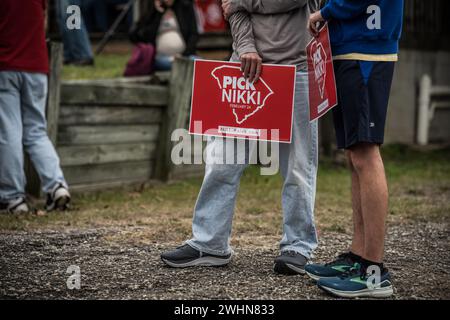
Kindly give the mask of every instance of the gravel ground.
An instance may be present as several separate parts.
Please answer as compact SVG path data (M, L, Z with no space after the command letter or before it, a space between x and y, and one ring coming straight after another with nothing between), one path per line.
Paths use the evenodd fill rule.
M175 270L163 266L159 259L159 252L177 244L141 244L130 241L118 241L120 234L145 233L144 226L102 229L58 231L4 232L0 233L0 298L7 299L209 299L326 299L333 298L319 291L311 280L303 276L279 276L272 272L273 257L277 254L276 237L262 236L245 236L234 240L236 255L230 266L219 268L202 268ZM447 224L427 223L399 224L390 227L387 242L386 264L391 269L396 290L393 299L450 299L450 250L449 239L450 231ZM350 238L347 234L327 232L320 235L321 243L315 257L316 261L327 260L348 246ZM72 265L80 266L81 273L81 290L68 290L66 284L68 276L67 268Z

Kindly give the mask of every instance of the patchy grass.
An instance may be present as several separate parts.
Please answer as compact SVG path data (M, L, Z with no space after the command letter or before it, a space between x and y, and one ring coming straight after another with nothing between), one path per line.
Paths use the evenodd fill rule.
M74 200L74 207L70 212L49 214L42 216L0 216L0 230L53 229L72 227L92 228L106 226L143 226L142 233L136 232L129 235L121 234L125 240L129 237L140 238L146 242L164 239L171 241L178 241L190 235L192 212L202 180L198 178L164 184L158 184L134 191L111 191L81 195L77 195ZM402 223L408 221L433 221L449 223L450 219L450 148L442 150L424 152L401 146L387 146L383 150L390 189L390 223ZM281 231L282 216L280 203L282 182L280 176L260 176L258 167L252 165L244 174L236 207L234 234L238 237L242 235L278 236ZM326 231L350 232L351 226L350 179L346 168L335 165L329 159L324 159L321 163L319 171L316 207L316 218L320 232Z
M66 65L63 68L62 76L63 80L93 79L108 79L122 77L127 63L130 57L131 53L103 53L95 57L95 66L89 67L85 67ZM228 60L229 53L226 51L208 51L206 52L199 52L199 56L209 59Z
M87 79L102 79L122 77L124 71L130 55L126 54L103 54L95 57L95 66L86 66L82 67L78 66L66 65L63 68L62 77L64 80Z

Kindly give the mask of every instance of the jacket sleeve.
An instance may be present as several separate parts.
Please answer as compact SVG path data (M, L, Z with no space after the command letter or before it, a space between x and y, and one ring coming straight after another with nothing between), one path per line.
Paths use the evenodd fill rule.
M326 20L336 19L341 20L346 20L351 19L365 12L367 8L370 4L376 4L380 1L368 0L360 0L356 1L352 0L330 0L321 11L322 17Z
M233 11L246 11L250 13L267 14L275 14L288 12L292 10L304 7L307 4L308 0L232 0L232 5Z
M244 53L257 52L254 39L253 30L249 14L244 11L238 11L229 17L229 22L233 39L234 44L234 48L236 52L239 57Z

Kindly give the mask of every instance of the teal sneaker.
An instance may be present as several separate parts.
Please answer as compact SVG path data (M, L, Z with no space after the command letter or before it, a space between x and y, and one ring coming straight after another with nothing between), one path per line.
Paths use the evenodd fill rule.
M305 266L305 271L307 275L311 278L315 280L319 280L321 278L330 278L339 276L346 272L350 270L357 261L357 256L351 252L347 252L339 255L334 261L324 264L309 264Z
M320 278L317 283L318 287L327 292L339 297L348 298L368 297L377 298L383 298L390 297L393 293L393 288L390 275L387 269L385 268L380 272L379 279L375 279L374 275L368 273L366 269L359 264L357 262L349 271L338 277L328 278Z

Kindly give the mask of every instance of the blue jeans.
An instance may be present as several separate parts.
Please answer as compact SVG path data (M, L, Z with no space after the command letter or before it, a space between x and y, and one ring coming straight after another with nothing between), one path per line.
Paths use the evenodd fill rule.
M314 220L314 210L318 156L318 145L317 122L310 123L309 118L308 91L308 82L307 73L297 72L292 138L291 144L279 143L279 157L281 173L283 177L282 204L284 217L283 224L283 234L280 246L281 251L293 250L310 259L312 251L317 247L317 238ZM193 238L187 241L190 246L203 252L216 255L227 255L232 251L229 244L235 204L241 176L247 164L211 164L207 161L204 180L195 206L192 229ZM220 149L223 143L216 138L210 141L208 147L213 148L215 143ZM248 159L249 148L247 146L245 158Z
M6 202L25 195L24 154L24 149L29 155L42 183L43 191L49 193L56 184L61 183L67 187L60 167L59 160L54 148L47 135L46 120L45 114L47 91L47 76L43 74L19 72L0 71L0 202Z
M170 71L172 68L172 66L174 59L173 57L165 55L157 54L154 61L154 70L157 71Z
M73 61L88 60L93 58L93 55L87 29L83 17L81 17L81 25L80 29L76 29L70 30L67 28L66 21L69 16L66 11L69 5L75 5L82 6L82 0L60 0L56 1L58 22L64 46L64 61L69 62Z

